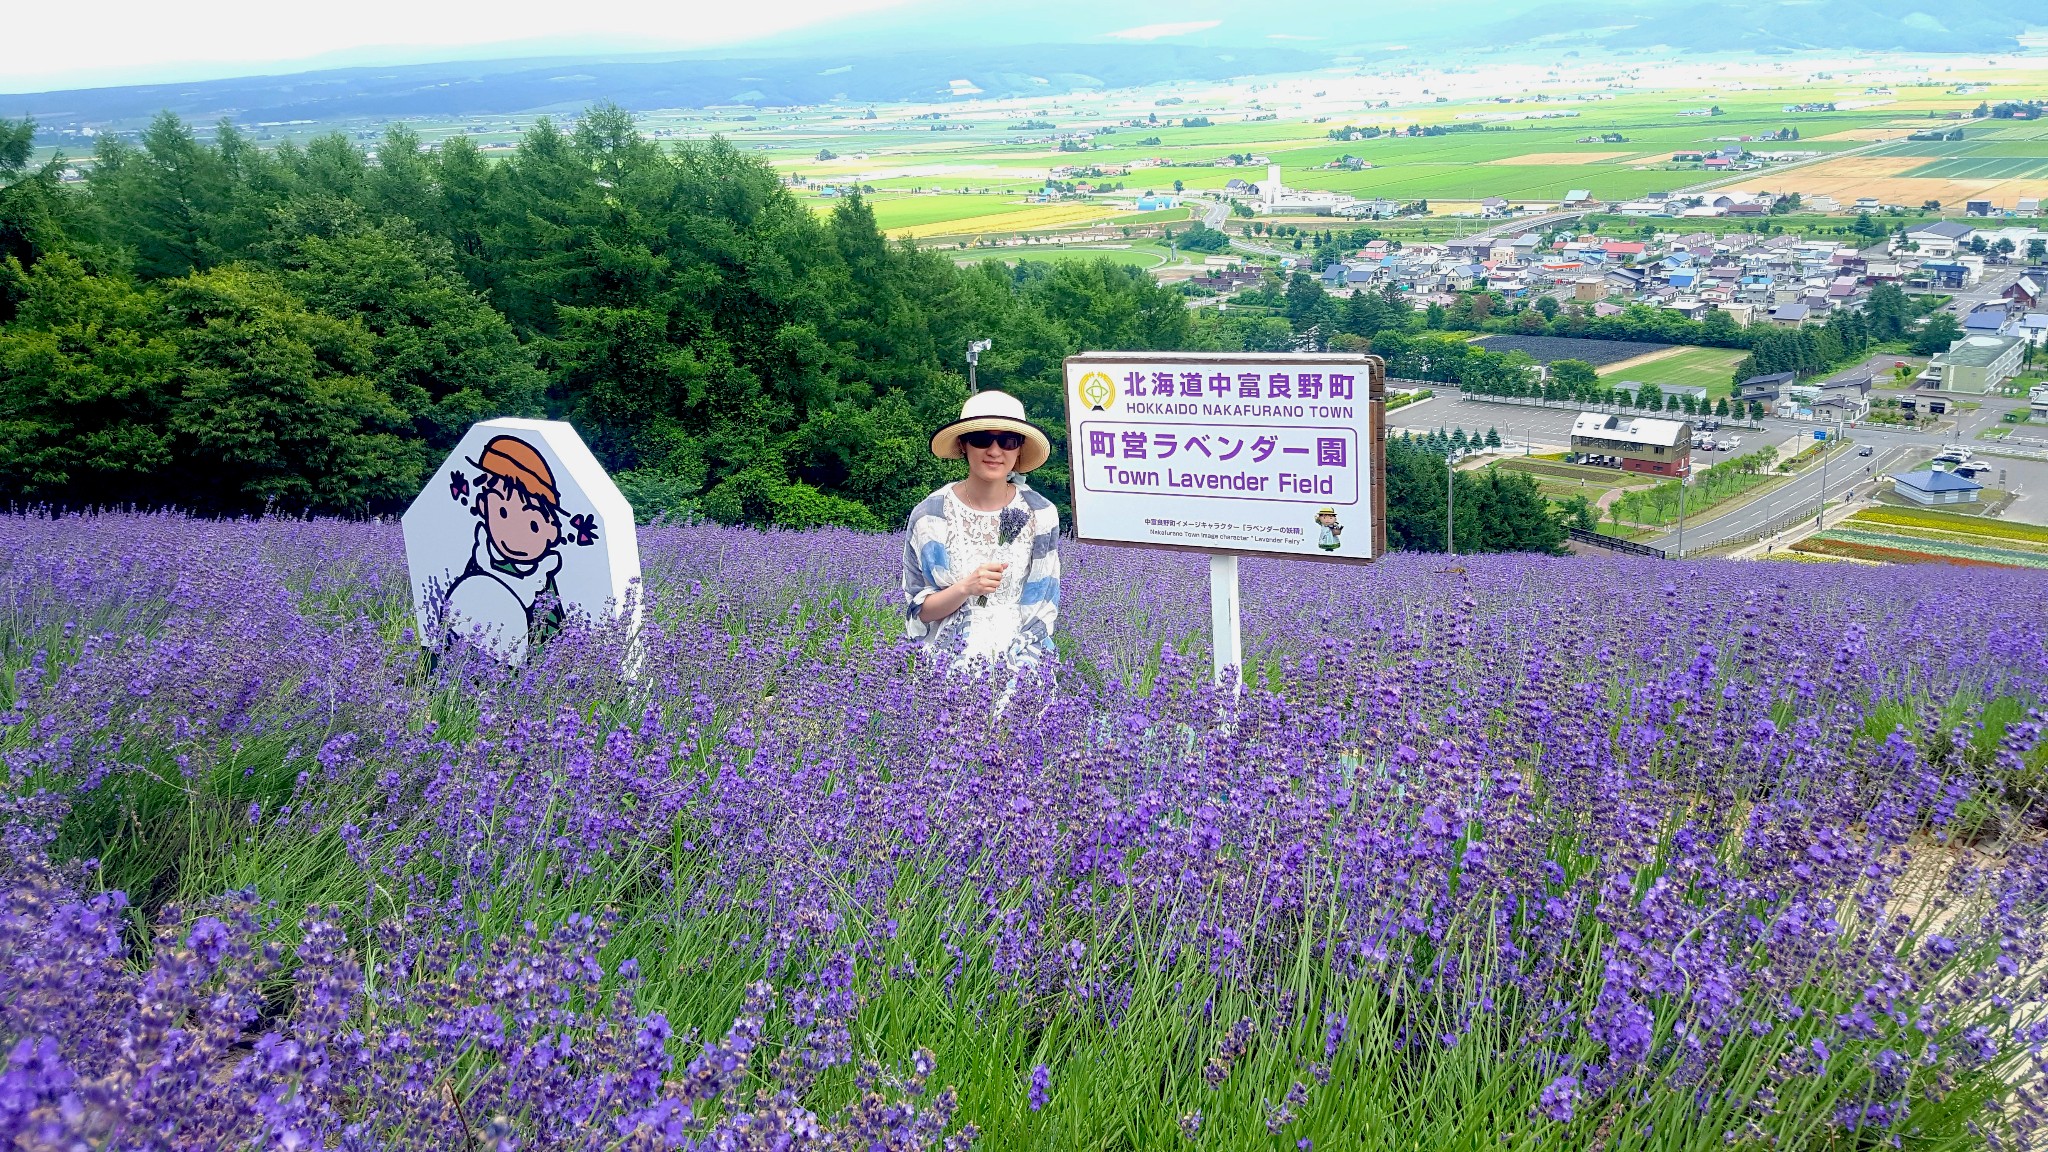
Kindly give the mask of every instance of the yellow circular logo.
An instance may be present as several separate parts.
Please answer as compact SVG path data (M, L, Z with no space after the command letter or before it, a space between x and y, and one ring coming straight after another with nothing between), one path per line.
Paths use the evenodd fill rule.
M1077 392L1083 402L1089 405L1091 410L1101 411L1115 402L1116 392L1114 383L1108 375L1100 372L1089 372L1080 379L1077 386Z

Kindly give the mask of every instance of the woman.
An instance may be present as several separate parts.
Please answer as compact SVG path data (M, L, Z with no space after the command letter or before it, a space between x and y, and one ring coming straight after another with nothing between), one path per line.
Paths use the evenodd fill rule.
M1044 464L1051 453L1045 432L1026 420L1021 402L1005 393L982 391L967 399L959 419L938 430L931 439L932 454L942 459L967 459L968 478L941 488L922 500L910 514L902 574L908 636L922 641L928 650L959 642L965 654L1027 665L1050 650L1059 597L1058 513L1050 502L1026 486L1021 477Z

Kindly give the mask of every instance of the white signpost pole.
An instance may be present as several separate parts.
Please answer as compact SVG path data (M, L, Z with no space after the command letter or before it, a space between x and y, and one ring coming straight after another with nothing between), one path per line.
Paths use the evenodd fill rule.
M1210 556L1209 568L1214 679L1219 686L1236 686L1230 682L1234 674L1241 683L1242 651L1238 555L1217 553Z

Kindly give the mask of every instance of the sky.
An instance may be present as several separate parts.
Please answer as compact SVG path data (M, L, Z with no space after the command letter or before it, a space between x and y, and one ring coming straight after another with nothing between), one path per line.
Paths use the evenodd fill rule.
M771 3L733 3L728 0L605 0L599 3L552 0L359 0L284 4L270 0L85 0L81 8L61 3L10 3L5 21L10 42L34 49L0 54L0 93L228 77L260 72L468 58L703 48L787 32L835 18L905 5L911 0L775 0Z

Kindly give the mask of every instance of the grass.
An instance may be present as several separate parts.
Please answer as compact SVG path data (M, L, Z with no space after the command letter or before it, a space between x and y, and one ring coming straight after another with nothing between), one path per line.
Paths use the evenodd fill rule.
M1653 384L1706 388L1710 399L1728 397L1733 393L1732 371L1746 354L1743 350L1702 347L1689 347L1685 351L1627 368L1609 367L1599 372L1603 380L1630 380Z
M1613 488L1647 487L1657 482L1654 478L1618 470L1545 460L1540 457L1510 457L1495 462L1493 466L1529 473L1536 476L1571 481L1581 481L1590 486Z

